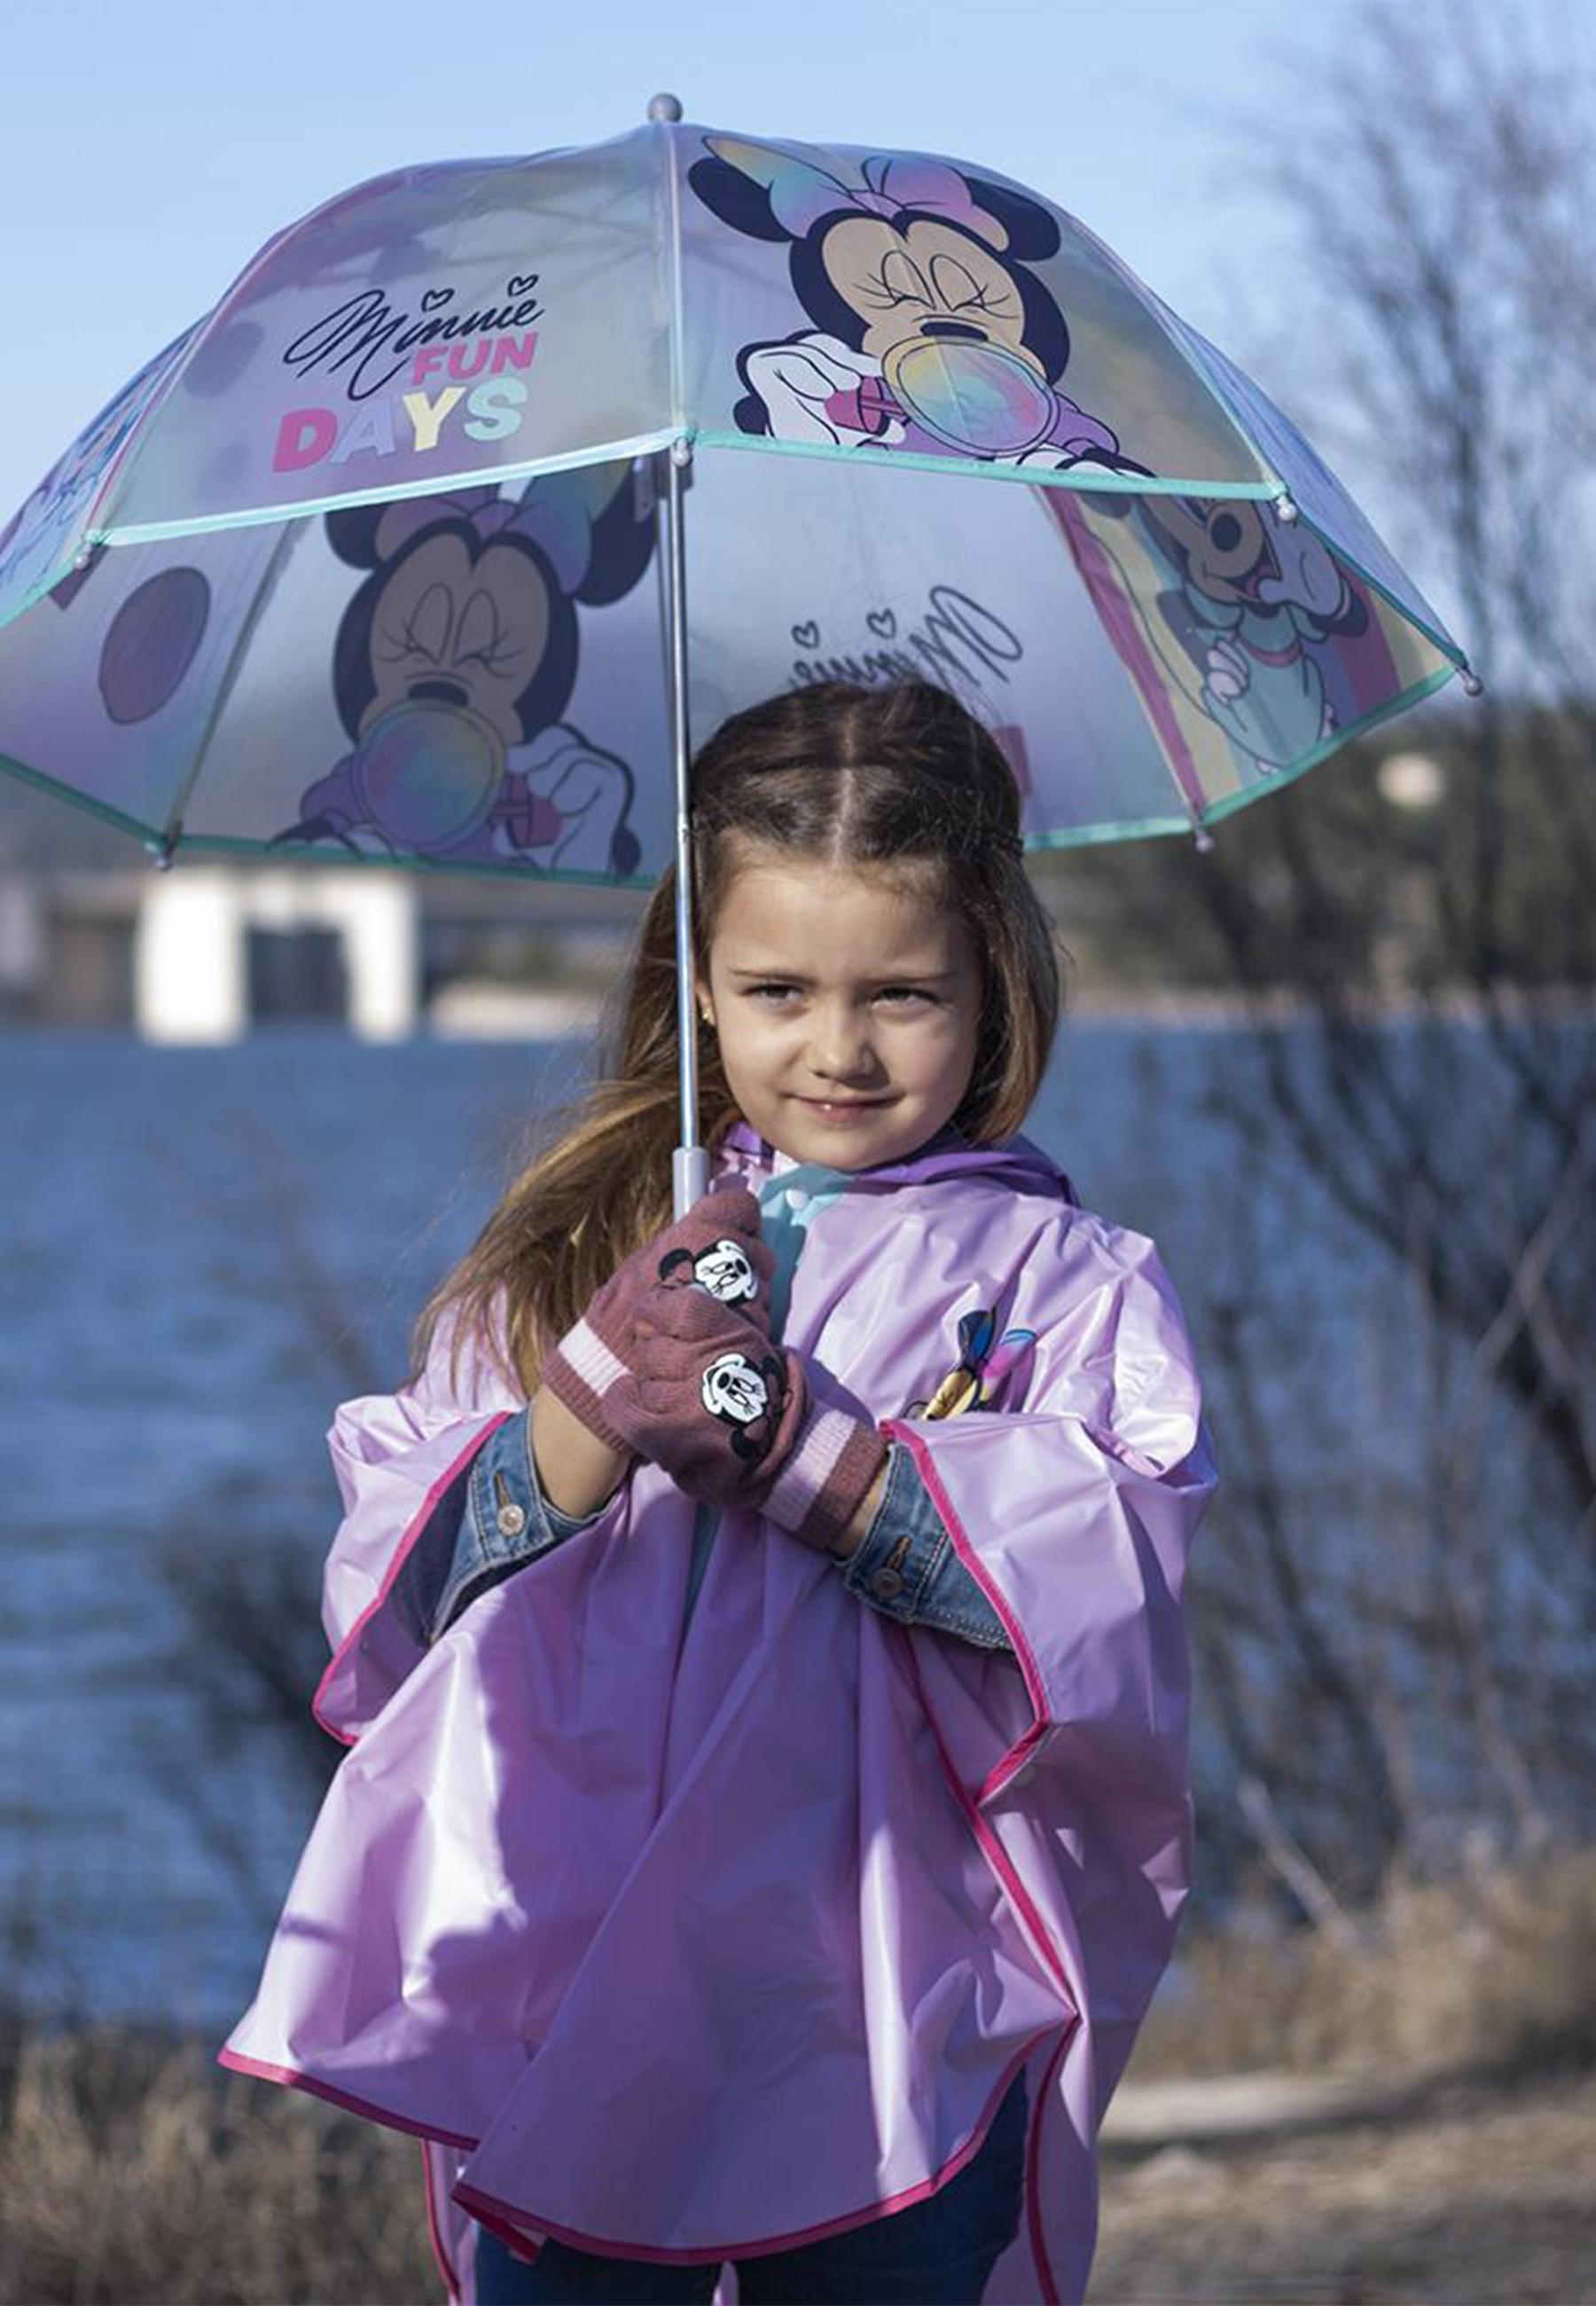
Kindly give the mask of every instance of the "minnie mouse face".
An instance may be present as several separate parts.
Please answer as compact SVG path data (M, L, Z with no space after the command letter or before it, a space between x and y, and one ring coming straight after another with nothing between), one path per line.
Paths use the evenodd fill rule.
M1182 557L1191 585L1211 600L1230 604L1254 600L1259 578L1281 575L1259 507L1244 500L1191 502L1170 496L1147 500L1144 512Z
M559 719L576 681L579 645L576 603L601 606L623 596L638 580L652 551L653 520L637 508L628 465L536 480L517 502L486 486L329 513L327 539L340 559L371 572L343 611L335 645L334 686L341 722L357 746L383 716L404 705L468 716L486 747L500 757Z
M452 526L425 532L394 561L372 606L369 641L369 677L373 685L353 734L363 739L382 715L405 701L429 701L473 713L494 732L507 749L523 741L522 693L546 654L554 619L548 580L537 559L519 542L492 542L476 552L463 528Z
M758 1279L741 1243L726 1235L696 1254L683 1247L671 1250L658 1262L657 1272L660 1282L670 1289L699 1285L721 1303L735 1304L756 1301L759 1292Z
M546 553L518 526L486 537L464 504L442 498L343 510L327 516L329 538L339 557L371 572L346 606L334 646L334 687L341 722L358 749L382 728L403 727L405 715L430 714L434 736L454 732L479 760L471 782L493 790L507 756L561 712L574 683L577 653L576 619Z
M576 603L599 608L623 596L638 580L653 551L652 504L630 460L537 478L515 500L490 483L328 512L324 530L334 555L367 574L343 609L333 645L332 693L351 751L301 792L298 816L273 842L333 840L363 852L448 858L450 861L631 875L641 849L627 818L635 790L628 764L560 720L576 684L580 643ZM541 739L559 723L563 735L551 750Z
M839 297L858 318L857 347L886 364L898 348L923 339L995 345L1020 356L1043 379L1043 363L1025 339L1026 313L1013 278L994 250L975 235L943 219L913 216L902 226L883 217L859 215L833 222L819 250L825 276Z
M931 156L874 154L831 167L816 156L714 133L687 173L690 190L721 225L753 240L788 244L789 285L808 329L738 345L735 365L748 391L730 412L740 431L812 444L883 447L1062 465L1091 458L1118 469L1128 465L1114 431L1062 392L1071 346L1065 316L1038 267L1062 250L1060 219L1022 189L979 177Z
M721 1354L705 1368L701 1376L701 1397L705 1410L722 1422L742 1429L754 1424L766 1414L771 1406L772 1395L766 1373L747 1356L736 1351Z
M781 1357L768 1349L760 1352L757 1358L739 1351L722 1352L701 1372L700 1395L704 1410L726 1427L732 1454L746 1466L756 1465L767 1456L778 1432L787 1399L786 1373Z

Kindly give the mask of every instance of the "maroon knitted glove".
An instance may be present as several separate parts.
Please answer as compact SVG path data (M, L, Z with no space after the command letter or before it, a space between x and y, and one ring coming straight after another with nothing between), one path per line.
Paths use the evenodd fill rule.
M679 1488L701 1502L759 1510L815 1550L825 1552L849 1522L888 1458L888 1444L874 1424L813 1400L805 1357L794 1349L772 1347L763 1336L752 1341L704 1291L691 1290L655 1302L635 1333L632 1348L640 1398L655 1409L656 1422L645 1453L670 1473Z
M775 1260L759 1234L759 1205L752 1193L741 1186L705 1193L687 1214L635 1251L593 1294L583 1314L546 1357L540 1381L599 1438L620 1453L651 1456L660 1418L677 1413L656 1388L646 1405L640 1396L635 1348L640 1327L650 1333L661 1328L660 1309L689 1299L711 1311L726 1329L725 1343L747 1345L750 1326L761 1340L769 1340L769 1291ZM668 1377L656 1357L650 1372L656 1379Z
M782 1354L737 1307L721 1304L701 1285L661 1294L634 1318L627 1345L629 1380L617 1406L634 1448L666 1470L686 1495L722 1508L750 1502L750 1486L769 1457L787 1455L803 1405L800 1397L790 1397Z

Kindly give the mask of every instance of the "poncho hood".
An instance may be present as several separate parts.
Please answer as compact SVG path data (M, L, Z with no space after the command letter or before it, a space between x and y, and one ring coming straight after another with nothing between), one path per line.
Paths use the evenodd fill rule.
M983 1176L1002 1179L1016 1188L1075 1198L1065 1173L1043 1148L1018 1132L992 1147L973 1144L951 1124L944 1125L921 1147L890 1162L849 1171L798 1159L781 1151L745 1120L734 1123L721 1140L723 1157L730 1163L762 1169L777 1177L796 1167L821 1169L849 1190L885 1191L903 1183L926 1183L950 1178Z

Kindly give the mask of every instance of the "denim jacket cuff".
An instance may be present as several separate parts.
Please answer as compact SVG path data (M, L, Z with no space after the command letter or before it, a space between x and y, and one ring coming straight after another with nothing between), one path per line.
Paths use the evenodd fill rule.
M895 1439L889 1443L888 1473L880 1505L851 1555L837 1559L846 1588L869 1606L901 1623L931 1625L983 1647L1010 1649L1009 1637L985 1593L956 1553L950 1534L907 1447Z
M451 1561L433 1617L431 1639L436 1640L465 1603L519 1567L592 1525L608 1509L609 1499L584 1516L570 1516L553 1505L542 1490L531 1446L529 1406L497 1427L471 1464Z

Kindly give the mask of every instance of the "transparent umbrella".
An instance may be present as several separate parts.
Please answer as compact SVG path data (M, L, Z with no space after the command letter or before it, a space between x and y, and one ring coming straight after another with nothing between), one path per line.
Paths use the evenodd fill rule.
M649 887L676 858L682 1099L673 1188L679 1212L704 1189L692 1003L687 757L722 717L781 688L832 678L937 679L992 727L1018 778L1030 850L1208 830L1452 677L1477 690L1462 652L1333 474L1266 396L1070 215L996 170L926 154L756 139L692 124L662 96L644 125L592 147L411 167L354 187L276 235L210 311L149 363L66 451L0 534L0 765L126 828L164 866L180 850Z

